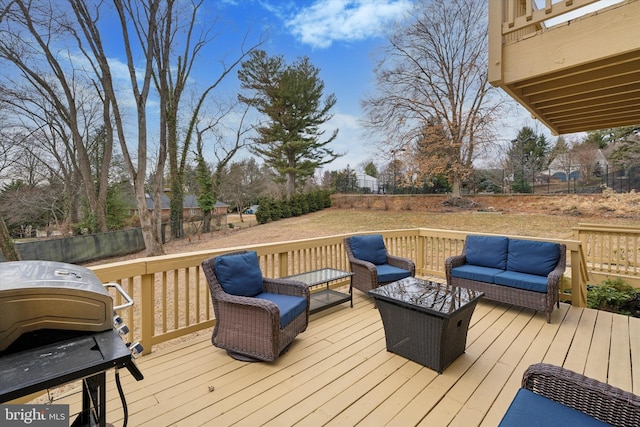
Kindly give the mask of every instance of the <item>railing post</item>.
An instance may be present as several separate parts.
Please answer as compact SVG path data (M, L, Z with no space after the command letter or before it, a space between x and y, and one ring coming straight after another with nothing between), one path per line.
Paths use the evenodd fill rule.
M277 255L278 257L278 265L279 275L278 277L282 278L290 275L288 271L288 252L281 252Z
M149 274L143 274L141 277L141 323L142 321L140 342L144 348L143 354L151 354L153 337L155 333L154 323L154 307L155 303L154 298L155 291L154 293L155 278L153 273Z
M572 296L572 305L579 307L587 307L586 286L586 280L583 280L583 265L584 257L581 256L581 244L576 251L572 250L571 253L571 266Z
M417 239L416 258L415 263L416 261L416 274L424 274L425 264L424 259L425 257L424 248L426 245L425 241L425 237L421 233L418 229Z

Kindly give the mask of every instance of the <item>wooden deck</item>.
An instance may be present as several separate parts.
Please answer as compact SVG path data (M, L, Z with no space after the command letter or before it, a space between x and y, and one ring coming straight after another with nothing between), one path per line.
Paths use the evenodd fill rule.
M568 368L638 394L640 385L640 362L640 319L562 304L553 314L551 324L546 324L544 314L488 301L480 301L473 315L468 335L466 352L441 374L387 351L379 312L365 295L355 290L353 309L346 304L312 315L308 329L295 340L288 352L272 364L238 362L211 345L209 332L158 350L136 361L146 379L137 383L125 369L120 372L128 407L130 426L195 426L199 425L286 426L354 425L497 426L518 388L523 371L531 364L543 361ZM113 372L108 372L108 423L122 425L123 411L115 385ZM72 415L81 408L80 394L74 393L53 402L71 405Z

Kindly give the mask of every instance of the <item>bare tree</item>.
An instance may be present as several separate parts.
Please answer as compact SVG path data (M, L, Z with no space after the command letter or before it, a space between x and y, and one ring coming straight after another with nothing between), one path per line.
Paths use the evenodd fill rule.
M145 184L147 172L148 136L147 104L152 82L155 46L157 40L158 22L161 18L160 6L164 3L160 0L151 0L144 2L129 0L112 0L118 17L129 77L131 94L135 102L136 116L137 149L133 154L129 148L125 120L126 112L119 101L109 60L104 48L103 35L98 27L100 13L106 10L107 5L102 2L92 3L80 0L69 0L80 31L75 33L79 47L97 78L96 82L104 103L103 116L111 120L105 120L107 143L114 140L114 132L119 142L124 160L132 179L139 218L147 255L151 256L163 253L161 236L160 205L159 201L166 154L166 145L160 144L154 174L154 215L150 214L147 207ZM141 65L135 60L141 56ZM134 50L142 53L134 55Z
M160 140L166 139L168 153L171 218L173 237L183 237L182 225L183 217L184 179L188 156L195 131L195 127L208 96L245 57L262 43L261 41L245 50L244 41L236 59L230 63L222 62L219 74L213 80L197 97L197 102L190 112L182 115L186 116L188 123L184 130L184 139L180 141L178 121L181 115L180 105L194 65L204 47L213 41L211 31L218 21L214 19L209 27L201 27L204 0L193 0L187 4L176 0L167 0L165 4L165 13L159 23L154 55L156 63L154 78L154 82L159 94L163 127L160 131Z
M576 145L572 149L572 156L580 170L580 176L584 184L590 184L598 163L598 145L584 141Z
M33 0L15 0L2 6L4 17L0 31L0 57L12 64L19 71L21 80L33 88L34 92L40 95L24 101L33 105L45 98L52 106L41 104L37 105L43 110L51 108L68 129L69 143L73 145L77 169L81 175L91 213L96 217L100 230L107 231L105 207L107 186L106 181L107 174L103 174L102 182L97 186L92 178L88 155L85 143L86 125L82 103L85 99L81 94L87 87L88 82L82 80L82 71L74 69L71 52L60 48L61 44L68 42L73 35L69 30L73 25L65 8L47 1ZM107 171L110 160L109 150L104 160L103 168Z
M5 222L4 213L0 210L0 250L7 261L16 261L20 260L20 256L10 235ZM11 151L12 145L6 142L6 129L4 125L4 112L2 107L0 105L0 177L1 179L4 172L13 163L12 149Z
M430 148L420 168L421 174L446 173L455 196L459 196L461 183L472 168L472 163L477 150L490 139L491 120L501 103L490 96L492 89L487 79L487 31L486 0L419 0L406 23L397 26L388 37L387 45L375 70L378 93L365 99L363 103L367 117L365 124L374 132L383 135L389 151L403 149L406 156L412 156L412 151L435 144L438 148ZM443 171L433 171L433 165L440 165Z
M215 203L220 196L221 185L227 166L239 151L250 144L247 134L251 133L257 125L246 124L247 115L250 107L245 105L244 110L240 112L236 129L232 130L222 125L222 120L237 113L235 105L230 104L225 107L219 106L216 114L211 118L194 122L194 130L196 134L196 150L195 154L198 172L198 178L200 185L200 192L198 199L200 207L203 212L203 232L210 231L211 212ZM210 172L204 160L204 140L207 133L214 141L213 153L216 159L212 172ZM234 132L228 136L226 132Z
M22 172L31 173L39 170L44 174L56 176L64 185L62 189L65 205L64 223L78 223L80 199L85 193L88 186L82 186L83 178L78 162L77 147L73 142L72 132L64 118L57 112L55 103L41 93L38 88L30 85L22 85L17 81L10 86L5 85L0 96L0 101L6 110L11 112L11 119L6 122L12 131L23 136L12 138L13 143L24 155L28 154L30 159L37 163L38 167L31 165ZM107 180L101 177L100 170L103 158L91 154L97 150L92 135L99 123L100 106L95 99L95 95L79 89L76 95L79 128L89 163L90 177L94 190L99 192L95 197L100 197L99 187L106 184ZM85 218L85 225L92 224L98 225L97 217L91 210ZM16 166L25 166L19 160L25 156L19 156ZM14 174L20 175L21 171L14 169ZM100 153L107 148L102 145ZM29 182L33 178L23 179Z
M261 168L253 157L238 162L234 162L230 164L221 184L220 193L222 197L236 208L239 214L241 222L244 222L243 215L244 210L249 207L252 202L256 202L262 194L265 188L265 183L272 181L272 177L268 175L268 168Z

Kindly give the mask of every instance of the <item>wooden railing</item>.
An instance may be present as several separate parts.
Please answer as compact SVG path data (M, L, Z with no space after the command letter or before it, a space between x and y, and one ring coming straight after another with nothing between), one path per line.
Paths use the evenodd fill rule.
M90 267L102 282L119 282L135 301L134 306L123 310L120 314L130 328L129 340L139 339L148 354L157 345L213 326L215 321L207 284L200 267L201 262L207 258L240 249L257 251L264 277L282 277L325 267L350 270L343 244L343 238L351 234L275 243L243 246L139 259ZM420 228L374 232L383 234L387 248L391 254L414 259L417 275L445 277L445 258L461 253L467 232ZM587 278L581 251L581 243L577 240L555 240L567 245L568 257L567 282L571 285L561 290L561 299L579 306L586 306L586 286ZM335 283L335 287L347 285L348 281ZM114 295L116 304L121 303L119 295ZM524 237L533 240L548 240Z
M597 3L600 0L569 0L553 2L549 0L545 0L544 7L537 8L535 0L498 0L489 2L489 70L490 81L502 81L502 46L531 36L544 28L546 21L577 10L593 3Z
M509 37L516 37L517 33L527 27L530 33L533 25L534 30L542 27L544 21L559 17L570 12L576 11L590 4L596 3L601 0L569 0L552 2L552 0L546 0L543 7L537 7L535 0L508 0L504 1L496 1L492 7L503 7L501 15L502 19L501 34L508 37L504 42L510 41Z
M599 283L606 279L620 278L634 287L640 288L640 227L634 226L610 226L599 224L581 224L573 228L574 238L581 242L585 259L585 265L594 284Z

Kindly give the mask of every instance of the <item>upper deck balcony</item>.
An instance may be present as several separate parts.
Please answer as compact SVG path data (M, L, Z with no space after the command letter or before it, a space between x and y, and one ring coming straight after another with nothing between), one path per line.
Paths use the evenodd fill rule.
M556 135L632 125L640 123L640 2L636 0L625 0L602 9L562 22L562 18L569 13L578 14L587 6L594 7L603 2L593 0L491 0L489 4L489 80L491 84L502 88Z

